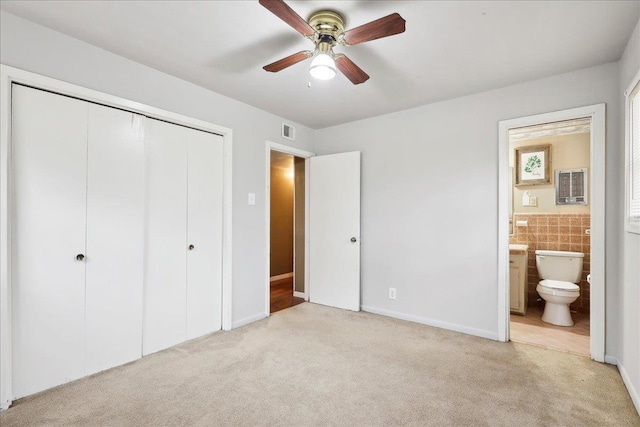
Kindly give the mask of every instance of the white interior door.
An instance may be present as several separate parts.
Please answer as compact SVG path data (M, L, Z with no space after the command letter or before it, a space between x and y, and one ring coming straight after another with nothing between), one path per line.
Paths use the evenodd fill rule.
M191 129L183 128L188 148L188 209L187 296L187 340L221 329L222 257L223 137L216 135Z
M12 171L13 187L11 204L12 208L12 354L13 398L18 398L82 377L85 371L84 360L85 291L85 261L75 259L78 254L85 254L87 147L87 125L88 103L34 89L12 85Z
M145 123L146 185L145 282L144 286L143 355L149 354L185 341L186 337L186 302L187 208L187 142L184 138L184 128L157 120L146 118Z
M360 151L330 155L310 158L310 190L309 199L310 203L309 222L310 226L309 247L309 289L311 302L356 311L360 311Z
M94 104L89 104L88 144L87 237L86 269L86 371L87 375L141 358L143 291L144 219L144 146L141 134L141 116L120 110Z

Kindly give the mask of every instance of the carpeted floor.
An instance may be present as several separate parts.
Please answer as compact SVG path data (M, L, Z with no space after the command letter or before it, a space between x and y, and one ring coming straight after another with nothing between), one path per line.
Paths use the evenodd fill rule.
M366 313L357 313L305 303L277 313L269 318L230 332L220 332L144 358L138 361L18 401L0 416L1 427L37 425L112 425L116 426L209 425L235 426L250 425L333 425L356 426L386 425L619 426L640 426L640 419L615 367L592 362L587 358L520 344L506 344Z

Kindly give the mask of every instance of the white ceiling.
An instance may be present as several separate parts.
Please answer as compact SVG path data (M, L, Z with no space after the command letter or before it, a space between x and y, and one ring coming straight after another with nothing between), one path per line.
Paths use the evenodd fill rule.
M49 2L1 1L1 9L159 70L313 128L321 128L501 87L618 60L640 16L640 1L289 1L289 5L305 19L320 9L333 9L346 17L346 29L353 28L394 12L399 12L406 21L406 33L350 47L337 47L334 51L344 53L372 77L364 84L353 86L342 74L329 81L312 81L308 73L308 62L298 64L276 74L264 72L262 66L298 51L312 49L311 43L255 1L54 1Z

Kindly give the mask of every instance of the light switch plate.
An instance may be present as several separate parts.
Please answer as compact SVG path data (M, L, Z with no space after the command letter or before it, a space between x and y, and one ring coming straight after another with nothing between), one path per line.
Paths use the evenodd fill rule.
M256 204L256 200L255 193L248 193L248 205L252 206Z

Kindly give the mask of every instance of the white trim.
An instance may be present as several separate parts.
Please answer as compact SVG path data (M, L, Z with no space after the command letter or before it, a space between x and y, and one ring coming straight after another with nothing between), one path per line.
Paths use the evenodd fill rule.
M310 220L311 216L310 203L310 157L305 159L305 243L304 260L305 270L304 281L305 285L304 290L304 297L305 301L310 301L310 295L310 241L308 236L310 236Z
M591 121L590 147L591 151L590 177L591 199L591 275L592 279L590 299L590 323L591 359L604 363L605 347L605 194L605 170L606 112L605 103L588 106L501 121L499 123L499 172L498 189L499 193L498 220L498 337L499 341L509 341L509 315L508 260L509 254L508 235L508 193L509 171L508 164L509 142L508 133L509 129L546 123L589 117Z
M630 101L629 97L637 85L640 84L640 71L639 69L624 94L625 98L625 114L624 118L625 136L625 161L624 165L625 171L624 215L625 231L631 233L640 234L640 221L631 221L630 217L631 179L630 173L631 159L631 138L629 114L630 112Z
M222 330L230 330L232 326L232 129L157 108L51 78L0 64L0 250L0 408L5 409L11 404L11 365L11 320L10 243L10 229L11 219L9 214L10 150L11 98L11 84L17 83L137 113L145 116L204 131L218 134L223 137L224 167L224 188L223 239Z
M625 386L627 386L627 390L635 407L636 407L636 411L640 414L640 395L633 385L633 381L631 381L631 378L627 372L626 367L618 361L617 366L618 364L618 371L620 371L620 375Z
M227 331L232 329L232 287L233 283L232 276L233 265L232 260L233 251L232 244L232 232L233 228L232 223L233 192L232 179L233 155L232 130L228 128L228 134L224 135L223 151L224 155L223 174L224 178L223 199L223 236L222 297L222 329Z
M276 281L284 279L293 277L295 273L291 272L290 273L286 273L274 276L272 276L269 278L270 282Z
M271 150L276 151L307 159L316 155L314 153L289 146L269 141L266 141L265 150L265 245L266 251L265 276L265 316L270 317L270 219L270 180ZM305 275L305 300L308 300L308 289L309 285L308 278L308 238L309 210L308 193L309 187L308 160L305 164L306 171L305 176Z
M11 154L9 141L10 137L11 80L8 75L9 70L0 64L0 176L0 410L6 410L11 404L12 390L11 386L12 382L11 315L10 258L10 222L8 205L10 169L11 164L9 160Z
M306 294L303 292L295 291L294 289L293 296L295 297L302 298L308 301L306 298Z
M634 388L633 383L624 366L617 357L613 356L605 355L605 363L613 365L616 365L635 407L636 411L640 414L640 393Z
M632 381L623 364L618 361L617 366L624 383L634 404L636 410L640 415L640 396L639 391L635 389Z
M257 313L259 314L252 315L234 322L233 321L232 329L235 329L249 324L263 319L267 318L264 313Z
M616 366L619 365L619 360L617 357L608 355L605 355L604 363L614 365Z
M498 334L492 331L483 330L446 322L407 314L369 306L361 306L361 310L367 312L412 322L462 333L498 341Z

